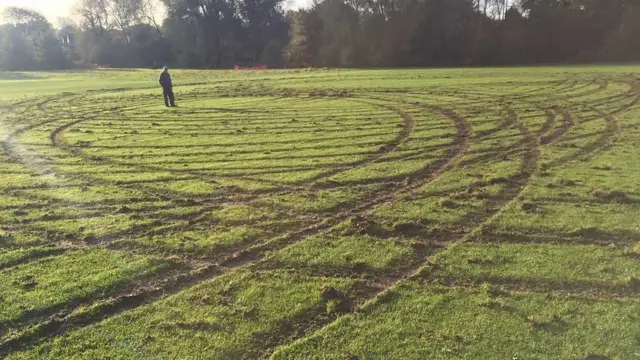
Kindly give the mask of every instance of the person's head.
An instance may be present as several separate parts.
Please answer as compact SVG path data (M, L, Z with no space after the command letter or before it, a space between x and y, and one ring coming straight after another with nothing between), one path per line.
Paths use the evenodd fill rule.
M163 71L166 72L169 70L168 66L163 66Z

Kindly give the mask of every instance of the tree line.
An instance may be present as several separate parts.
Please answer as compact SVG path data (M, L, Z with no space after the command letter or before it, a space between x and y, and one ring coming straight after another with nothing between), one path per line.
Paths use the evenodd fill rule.
M32 70L98 66L155 68L164 65L185 68L231 68L234 64L245 65L266 64L271 67L371 67L452 66L640 61L640 0L317 0L307 8L285 11L284 0L80 0L74 10L80 22L64 20L55 28L44 16L34 11L15 7L4 10L5 24L0 26L0 70Z

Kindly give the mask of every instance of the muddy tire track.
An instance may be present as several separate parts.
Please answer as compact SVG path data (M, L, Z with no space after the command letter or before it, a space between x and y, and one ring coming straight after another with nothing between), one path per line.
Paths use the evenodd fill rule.
M229 271L242 267L251 266L266 258L270 254L301 241L310 236L329 232L341 222L357 214L369 211L380 204L394 200L439 177L468 149L471 130L469 123L451 110L437 109L454 122L458 130L457 146L436 164L407 177L402 186L389 186L394 190L389 193L387 188L373 194L364 203L329 218L322 219L316 224L272 239L237 252L214 264L209 264L188 273L183 273L168 279L159 280L158 285L150 289L141 289L134 294L108 300L105 306L88 316L76 316L73 312L47 320L32 331L0 344L0 355L25 349L64 334L70 330L87 326L123 312L154 302L208 280L213 279ZM52 133L52 138L57 137Z
M397 200L436 179L445 172L458 166L460 161L470 146L472 130L469 123L452 110L424 104L424 108L430 111L438 111L454 121L457 129L456 142L442 159L435 164L405 177L403 181L387 185L367 196L363 203L340 210L337 215L324 217L314 224L279 236L237 252L214 264L207 264L165 279L160 279L151 286L137 289L131 293L112 298L99 305L94 313L77 316L72 313L44 320L37 329L0 345L0 355L19 350L65 334L69 331L91 325L118 314L159 300L241 267L254 266L267 258L269 253L278 251L314 235L331 232L336 225L354 216L365 215L379 205ZM510 124L518 128L523 138L520 143L525 149L511 149L516 153L523 153L524 160L519 173L514 177L505 190L506 200L496 200L496 211L469 233L483 232L494 218L512 202L516 200L538 169L539 147L553 142L562 137L566 131L549 133L553 125L543 126L542 130L536 134L530 132L519 119L515 110L508 114ZM380 298L404 278L417 279L425 263L420 263L412 268L390 278L381 279L382 287L374 293L368 295L367 299ZM570 127L570 115L563 114L565 127ZM355 308L353 312L360 312L362 308ZM52 141L56 136L52 135Z
M518 118L518 114L514 110L509 110L510 123L512 123L519 129L524 140L527 145L523 163L519 173L514 178L512 183L503 192L504 197L510 200L500 202L497 206L497 210L489 211L485 213L486 218L482 220L476 219L474 228L468 232L456 241L451 242L445 241L441 247L437 248L415 265L408 268L402 273L389 277L384 277L379 283L380 286L379 291L375 292L368 298L360 300L363 305L354 308L348 313L352 314L361 312L373 306L377 303L384 300L389 293L401 282L420 279L422 271L429 266L429 262L428 257L466 240L472 234L479 232L490 223L506 208L513 202L516 201L523 190L529 184L538 168L540 140L539 137L529 131L526 127ZM327 324L306 332L306 334L316 333L330 324ZM458 223L463 224L468 223L471 219L463 219Z

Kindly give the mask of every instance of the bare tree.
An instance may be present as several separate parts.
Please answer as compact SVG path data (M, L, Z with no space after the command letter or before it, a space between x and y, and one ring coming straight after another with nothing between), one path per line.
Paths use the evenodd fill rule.
M514 5L513 1L507 0L491 0L492 4L491 9L491 14L490 14L493 18L500 19L504 19L508 10Z
M114 22L116 28L122 31L127 42L130 42L131 38L130 31L131 27L141 22L141 18L142 0L106 0L109 13Z
M497 19L504 19L505 16L508 9L515 5L515 0L473 0L473 6L475 10L487 16Z
M47 28L51 28L50 24L45 17L38 12L23 8L15 7L9 7L4 10L4 18L10 22L16 24L22 24L26 25L31 26L39 25Z
M114 26L110 15L109 0L81 0L76 6L75 12L82 18L82 25L97 35L103 35L113 30Z
M142 20L155 28L160 36L162 36L162 29L160 21L159 16L163 15L166 11L164 4L159 0L141 0L140 9L140 16Z

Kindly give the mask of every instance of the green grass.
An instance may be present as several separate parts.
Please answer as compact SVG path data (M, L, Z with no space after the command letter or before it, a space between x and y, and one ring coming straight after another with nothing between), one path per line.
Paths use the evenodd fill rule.
M636 359L640 345L639 305L640 285L640 148L640 89L639 66L616 66L386 70L282 70L263 72L172 70L179 108L164 108L156 83L157 73L146 70L108 70L0 74L0 308L0 358L67 359L201 359Z
M0 315L0 322L11 328L43 315L50 315L68 306L114 295L133 287L143 277L171 266L170 261L101 250L91 250L89 251L72 251L59 256L47 257L16 266L0 272L0 288L2 295L3 306Z
M425 287L409 281L389 295L387 301L362 313L346 316L310 337L276 351L272 359L342 359L349 356L365 359L435 359L522 358L545 359L551 358L578 359L586 358L591 354L631 360L637 350L638 303L633 301L597 301L518 292L494 297L484 291L437 287Z
M597 286L625 287L629 285L629 280L640 273L640 263L624 250L606 247L569 245L527 245L513 244L473 245L469 244L454 247L435 256L432 261L436 266L427 277L440 278L444 281L459 281L470 280L477 283L492 282L517 284L521 282L543 286L546 282L551 285L584 287Z
M232 248L235 246L258 240L258 239L267 235L264 231L246 226L239 226L237 227L223 227L194 231L177 231L173 233L166 231L161 235L153 235L124 241L124 243L129 244L135 247L142 247L151 250L180 253L209 254L214 256L226 249Z
M141 356L148 358L162 357L181 358L193 356L194 352L211 354L218 358L240 358L251 352L257 357L262 351L261 346L270 344L280 331L294 331L298 317L302 321L308 313L317 313L327 317L326 302L322 294L323 287L330 287L340 292L357 291L357 282L349 280L314 278L287 274L253 273L241 272L232 276L226 276L214 282L206 283L156 304L105 322L100 326L86 329L69 338L64 338L25 354L23 358L60 358L80 354L84 357L108 357L114 359L122 359Z
M395 266L401 266L404 262L409 260L413 252L408 242L400 239L377 239L366 235L364 236L314 237L280 252L272 260L272 265L301 271L307 270L311 273L336 273L342 271L367 271L375 273L391 270Z

